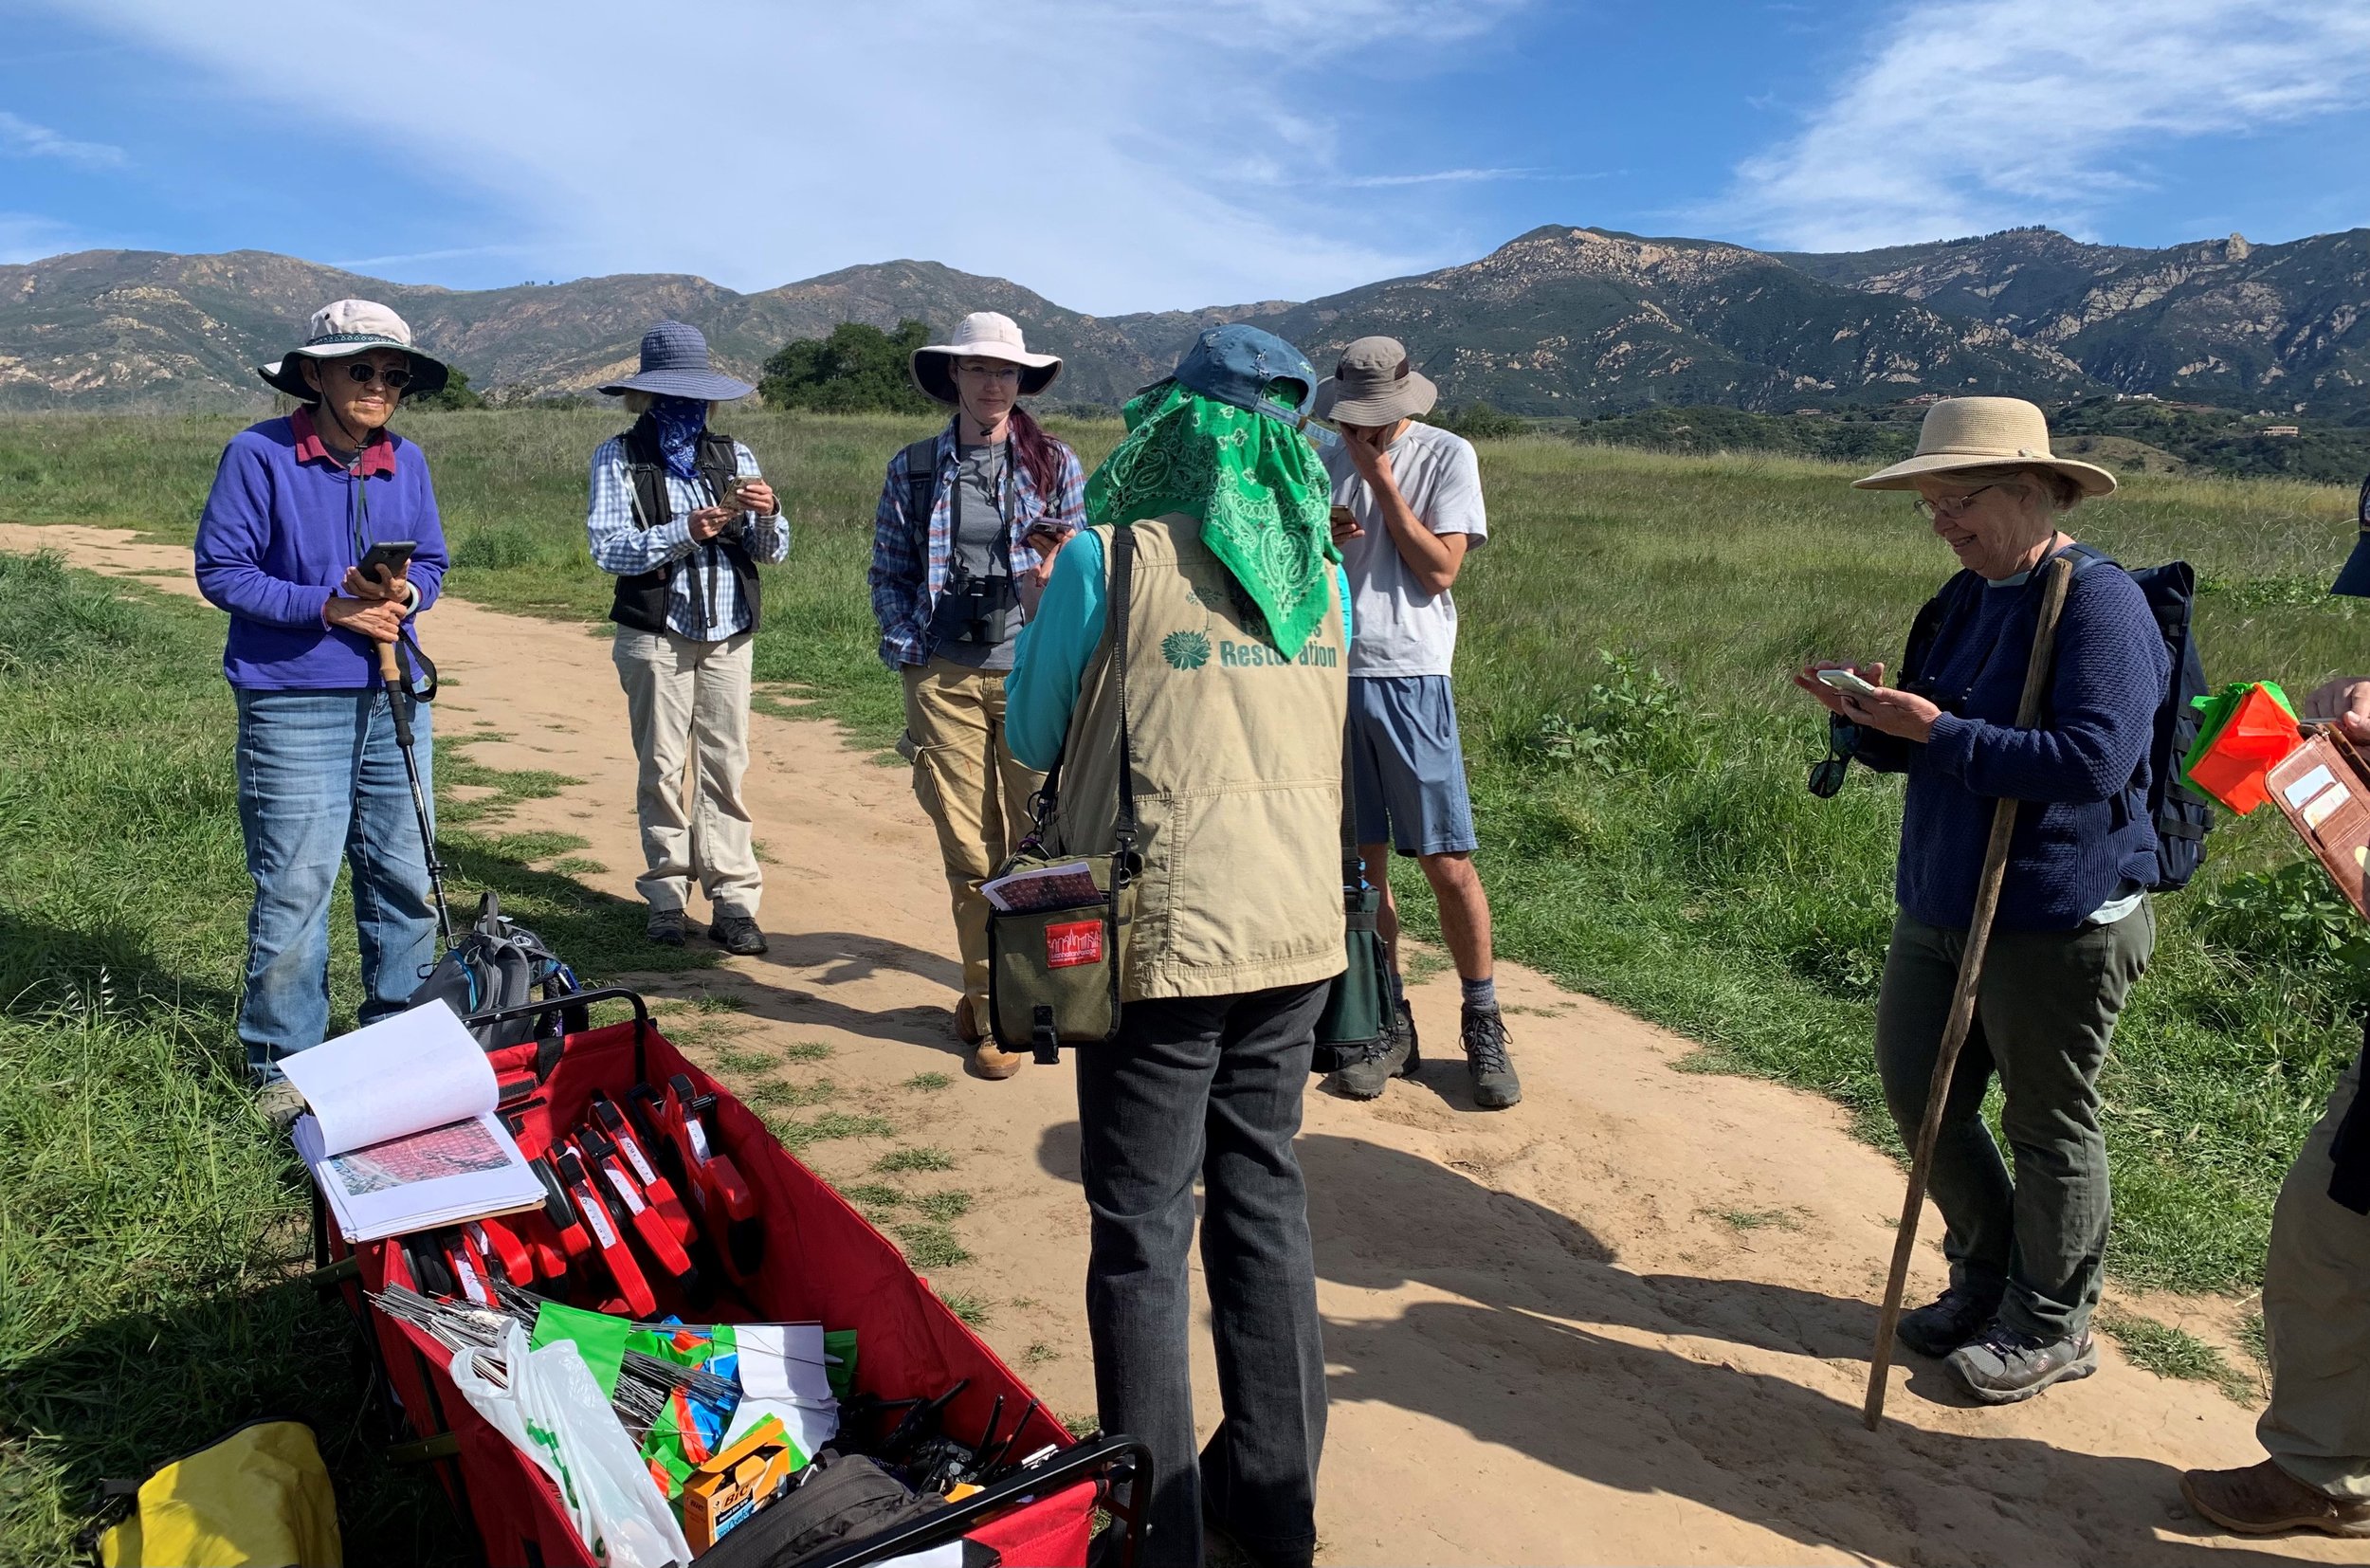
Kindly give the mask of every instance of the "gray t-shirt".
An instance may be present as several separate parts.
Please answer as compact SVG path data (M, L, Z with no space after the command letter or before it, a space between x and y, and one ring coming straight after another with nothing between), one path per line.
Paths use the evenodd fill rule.
M997 547L1002 535L1006 447L1000 444L958 447L955 495L950 498L957 526L952 543L955 562L974 578L1010 577L1009 555ZM994 645L952 640L938 644L932 653L959 665L990 671L1009 671L1012 666L1017 636Z
M1364 533L1340 546L1351 589L1354 633L1347 672L1354 677L1449 676L1456 643L1457 614L1451 593L1425 593L1393 540L1379 503L1343 448L1323 448L1335 503L1350 508ZM1417 519L1435 535L1467 534L1468 554L1486 542L1487 525L1474 448L1464 438L1439 428L1412 421L1388 452L1397 486Z

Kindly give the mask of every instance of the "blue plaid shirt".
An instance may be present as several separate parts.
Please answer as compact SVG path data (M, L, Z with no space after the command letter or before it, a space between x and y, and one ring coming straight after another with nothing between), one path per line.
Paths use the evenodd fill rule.
M663 475L672 515L647 528L638 527L634 515L634 490L622 435L604 443L592 457L587 528L593 561L605 572L621 576L636 575L672 564L684 567L668 581L666 623L673 633L697 642L718 642L747 629L751 616L721 550L696 542L690 538L688 513L716 503L704 480L688 482ZM789 544L789 527L778 512L771 517L746 512L738 526L740 540L754 560L771 565L785 559ZM762 473L750 448L736 441L737 472L758 478Z
M937 439L936 457L939 474L931 514L925 522L908 517L909 479L904 447L890 460L876 514L876 532L869 579L873 610L881 631L880 655L889 669L926 663L929 656L927 630L950 575L953 552L952 501L957 460L956 427L952 420ZM1063 464L1057 495L1041 496L1024 464L1013 464L1014 505L1008 542L1011 574L1017 578L1040 565L1040 555L1023 541L1028 532L1043 523L1066 535L1081 527L1084 520L1084 472L1075 454L1056 441Z

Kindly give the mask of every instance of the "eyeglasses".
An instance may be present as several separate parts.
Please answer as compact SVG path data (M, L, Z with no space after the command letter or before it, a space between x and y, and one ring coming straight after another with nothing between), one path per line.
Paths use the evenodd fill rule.
M962 374L988 380L1018 382L1021 373L1020 366L1004 363L988 363L963 362L957 367Z
M1955 517L1964 513L1977 497L1997 486L1994 484L1986 484L1960 495L1929 499L1921 497L1912 503L1921 517L1930 520L1939 515Z
M389 389L400 392L413 379L412 372L409 368L399 367L383 370L372 363L360 361L347 363L345 369L352 381L357 385L367 385L375 379L383 382Z

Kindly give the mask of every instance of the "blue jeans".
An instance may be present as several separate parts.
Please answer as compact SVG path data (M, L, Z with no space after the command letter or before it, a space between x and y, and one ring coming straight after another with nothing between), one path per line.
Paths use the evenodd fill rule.
M250 1070L260 1079L278 1077L276 1061L321 1043L330 1022L328 914L341 856L351 865L364 996L358 1021L366 1025L402 1010L440 954L422 839L386 693L375 690L277 691L237 690L239 805L247 866L255 890L238 1030ZM432 787L429 709L414 702L411 714L424 791Z

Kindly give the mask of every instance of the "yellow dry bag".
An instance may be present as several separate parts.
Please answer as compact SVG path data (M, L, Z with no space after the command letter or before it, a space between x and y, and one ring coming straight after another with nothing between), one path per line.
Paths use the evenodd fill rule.
M137 1486L132 1516L105 1531L99 1541L103 1568L341 1568L341 1549L334 1493L310 1427L292 1421L261 1421L240 1428L210 1446L162 1467Z

